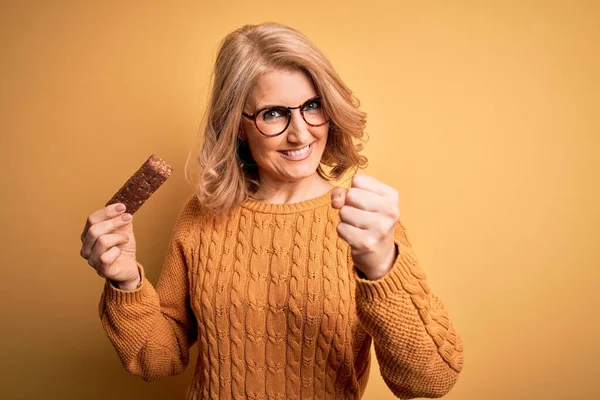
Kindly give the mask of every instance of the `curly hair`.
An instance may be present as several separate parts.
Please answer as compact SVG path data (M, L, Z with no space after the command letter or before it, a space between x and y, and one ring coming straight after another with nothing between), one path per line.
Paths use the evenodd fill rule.
M367 158L359 154L365 141L366 114L359 110L359 101L341 79L323 53L302 33L292 28L276 23L265 23L257 25L245 25L226 36L220 45L212 77L210 97L203 124L203 142L198 159L201 171L195 186L195 192L201 204L214 214L221 215L229 212L249 198L259 187L257 170L248 149L240 145L239 135L243 108L247 98L258 80L266 72L279 69L301 71L309 77L323 101L324 111L330 120L327 143L317 171L322 178L329 180L339 178L352 169L364 168L367 163ZM189 156L186 165L186 179L189 160Z

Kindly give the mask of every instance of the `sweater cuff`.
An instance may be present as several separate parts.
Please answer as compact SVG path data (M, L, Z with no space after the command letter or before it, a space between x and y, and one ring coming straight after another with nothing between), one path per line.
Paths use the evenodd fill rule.
M371 280L360 277L354 267L354 273L357 285L357 291L360 296L367 301L379 300L384 299L402 292L406 293L405 287L410 287L416 285L421 280L425 278L424 274L421 272L416 261L411 254L412 252L403 244L396 242L398 249L398 255L391 268L384 276L376 280Z
M117 288L107 279L105 281L104 294L105 292L105 301L118 304L128 304L138 302L147 296L151 286L149 281L146 279L143 266L139 263L137 263L138 269L141 277L140 284L135 290L128 291Z

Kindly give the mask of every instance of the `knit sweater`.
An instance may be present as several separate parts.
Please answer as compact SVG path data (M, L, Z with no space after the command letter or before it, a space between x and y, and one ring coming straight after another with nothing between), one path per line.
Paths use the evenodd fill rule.
M439 299L430 291L402 224L398 221L395 231L397 258L388 273L378 280L363 279L353 265L349 245L336 234L340 211L331 207L330 192L317 198L295 204L270 204L248 200L225 218L216 219L192 196L180 212L171 236L161 275L155 287L145 278L143 265L138 264L142 277L141 287L132 291L121 291L106 281L99 308L102 325L118 354L126 370L149 381L180 373L189 363L189 347L198 342L198 357L193 380L186 399L361 399L368 381L370 366L370 346L373 341L383 380L398 398L439 397L447 393L455 383L463 365L462 344Z

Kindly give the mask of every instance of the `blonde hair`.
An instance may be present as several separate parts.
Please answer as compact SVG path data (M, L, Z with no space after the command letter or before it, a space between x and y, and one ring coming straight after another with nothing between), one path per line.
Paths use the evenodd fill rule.
M295 29L276 23L265 23L258 25L245 25L226 36L220 45L212 77L212 90L203 125L203 144L198 157L201 171L195 186L195 191L201 204L216 215L225 214L245 201L258 187L256 166L247 150L240 146L239 135L242 113L246 100L260 76L275 69L298 70L304 72L311 80L322 99L325 113L330 119L328 139L318 170L319 175L326 179L337 179L351 169L366 167L367 159L359 154L366 140L364 130L366 123L366 114L358 109L359 102L337 74L323 53L304 35ZM331 168L328 172L323 169L323 165Z

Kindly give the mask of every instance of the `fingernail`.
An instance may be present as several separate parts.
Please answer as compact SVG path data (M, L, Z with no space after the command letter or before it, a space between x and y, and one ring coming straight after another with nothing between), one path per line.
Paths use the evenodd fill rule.
M125 222L130 221L132 218L131 214L127 214L127 213L121 216L121 220Z
M122 204L118 204L115 208L115 209L117 212L121 212L125 210L127 208Z

